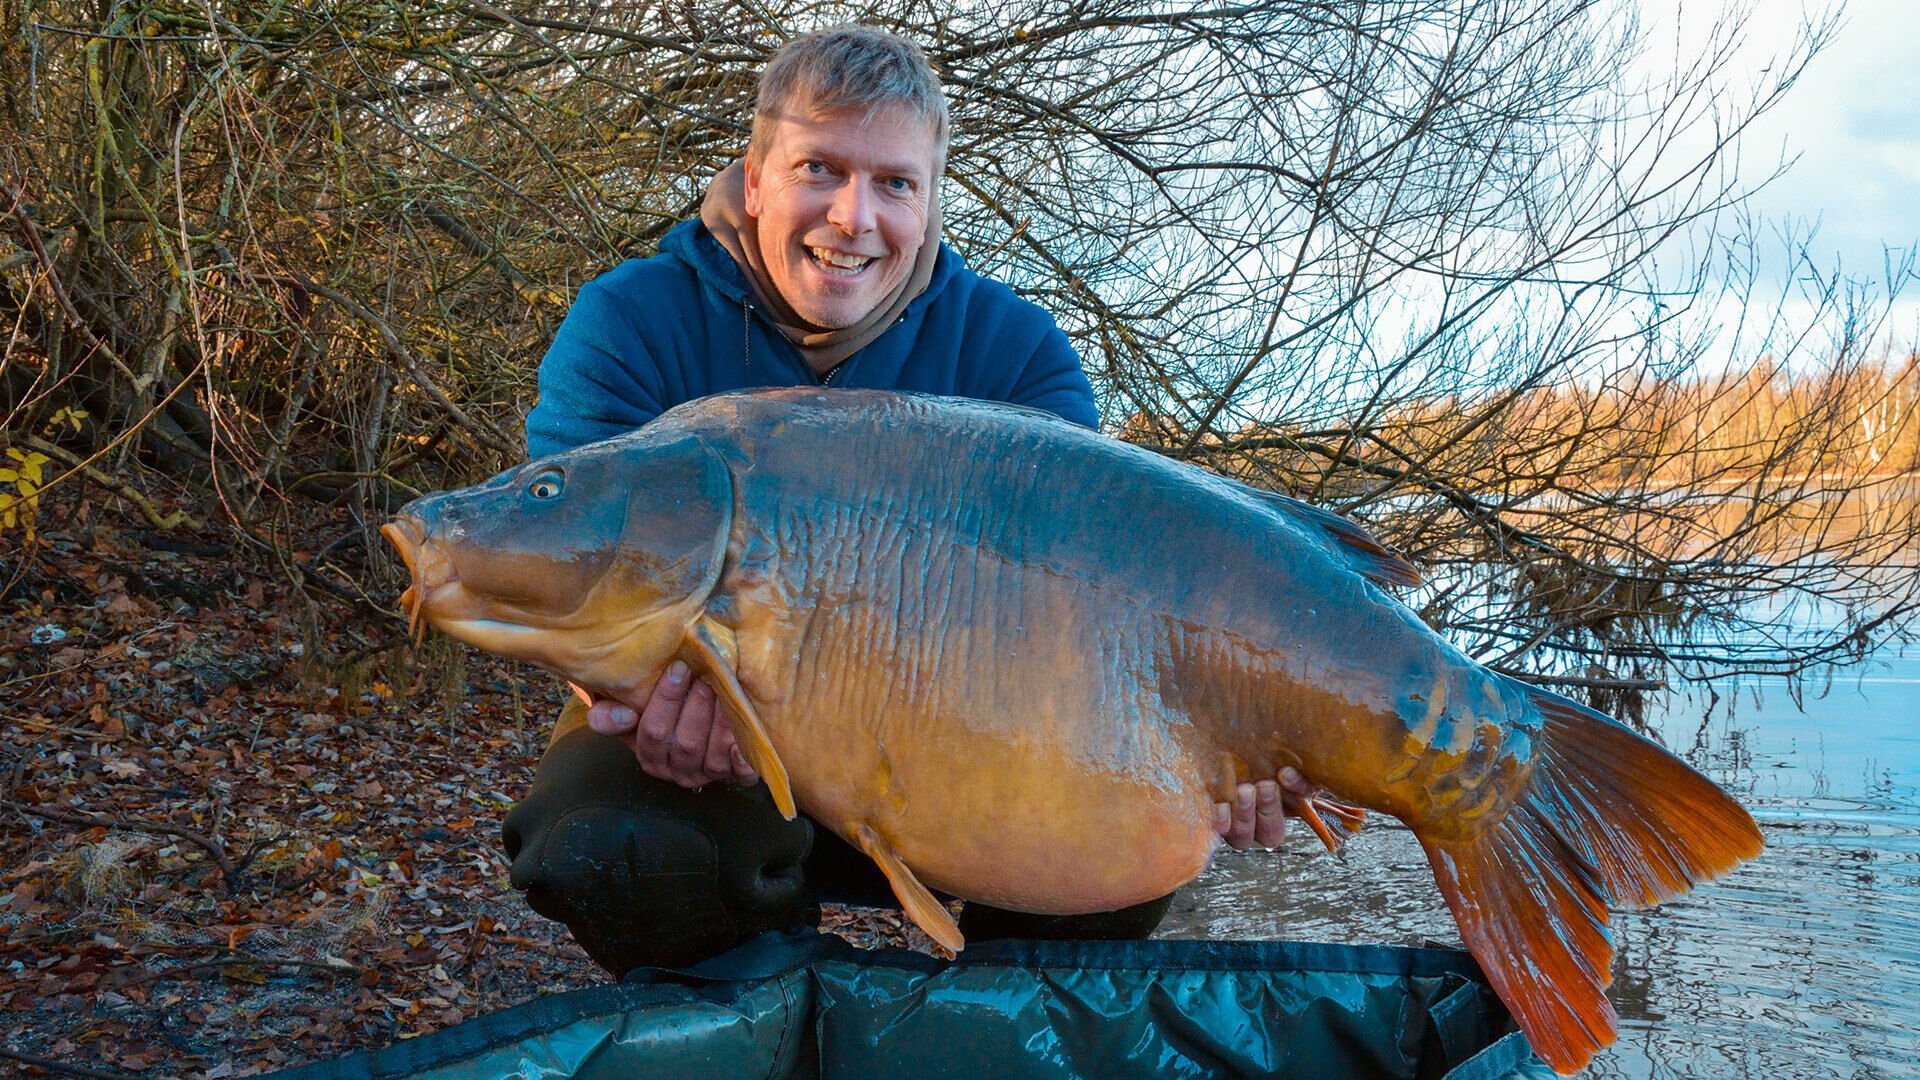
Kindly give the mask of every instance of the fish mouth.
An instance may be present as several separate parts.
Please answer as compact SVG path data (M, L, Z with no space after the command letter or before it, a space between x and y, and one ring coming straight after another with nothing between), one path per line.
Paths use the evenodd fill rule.
M509 655L522 655L507 642L518 636L577 630L586 613L579 609L559 617L527 607L523 599L476 590L461 578L448 545L431 537L428 524L404 514L381 526L380 533L397 550L412 579L397 601L407 621L408 634L416 645L422 640L429 623L460 640Z
M398 552L409 573L410 582L399 598L399 604L407 619L408 633L416 645L423 638L425 629L424 613L430 597L443 592L449 587L459 588L451 560L437 546L429 544L424 526L413 518L401 516L382 526L380 532Z

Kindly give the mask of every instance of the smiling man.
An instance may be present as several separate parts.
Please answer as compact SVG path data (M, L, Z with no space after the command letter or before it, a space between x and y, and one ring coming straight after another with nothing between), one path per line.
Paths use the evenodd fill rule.
M805 112L775 122L764 143L744 163L744 210L757 225L758 251L777 300L789 308L800 322L834 331L856 326L883 308L883 301L904 291L918 255L929 242L935 179L929 126L911 111L895 106L864 114L853 109Z
M628 261L583 287L539 370L540 402L527 419L528 452L538 457L626 433L675 405L709 394L755 386L812 385L921 391L1027 405L1091 428L1098 423L1092 390L1066 337L1044 311L969 270L939 239L939 180L944 170L949 120L939 81L916 45L869 26L840 26L800 37L779 50L762 74L748 153L713 180L697 218L667 232L654 258ZM676 663L647 701L572 701L563 712L529 793L504 822L513 880L538 912L566 923L590 956L616 974L641 964L683 965L724 950L762 930L803 924L817 915L817 900L892 905L891 891L870 860L806 819L783 821L737 748L711 689ZM959 925L969 937L1145 937L1168 906L1164 898L1118 912L1049 918L968 905ZM1278 843L1284 825L1276 783L1243 786L1235 806L1219 806L1216 825L1234 847Z

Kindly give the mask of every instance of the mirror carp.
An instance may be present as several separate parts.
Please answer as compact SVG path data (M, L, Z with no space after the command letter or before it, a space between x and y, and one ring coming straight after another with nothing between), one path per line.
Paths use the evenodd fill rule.
M1607 907L1655 905L1758 854L1763 842L1753 819L1721 789L1664 749L1593 709L1486 669L1440 637L1386 590L1419 582L1413 568L1348 520L1019 407L921 395L803 388L721 394L675 408L634 433L519 466L473 488L416 499L383 529L413 573L402 607L455 638L554 671L588 693L643 702L671 660L683 659L716 688L744 753L790 818L799 807L875 859L913 921L953 950L965 943L933 889L1007 908L1060 915L1115 909L1170 893L1202 872L1216 844L1211 808L1241 782L1294 766L1324 794L1289 808L1336 849L1372 809L1402 820L1419 839L1466 943L1544 1061L1571 1073L1614 1037Z

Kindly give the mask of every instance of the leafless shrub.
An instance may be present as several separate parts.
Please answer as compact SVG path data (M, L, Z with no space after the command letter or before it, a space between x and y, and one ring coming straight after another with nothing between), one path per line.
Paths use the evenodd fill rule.
M0 398L10 446L58 445L131 490L165 474L207 490L240 537L276 539L288 499L343 501L366 527L412 491L471 479L516 460L535 367L574 287L692 214L706 179L744 147L754 72L791 32L852 17L898 28L926 44L954 99L955 132L945 189L948 237L974 264L1048 306L1080 347L1116 432L1167 453L1359 515L1434 574L1423 613L1489 662L1605 695L1675 675L1697 678L1854 658L1906 627L1915 580L1876 571L1915 559L1913 501L1893 488L1912 474L1913 365L1890 360L1882 318L1910 259L1873 290L1822 272L1800 297L1762 299L1758 249L1717 239L1757 231L1739 213L1756 178L1734 173L1738 141L1835 30L1825 15L1751 87L1734 80L1743 12L1731 11L1662 77L1634 82L1632 58L1650 47L1630 3L1607 0L1404 0L1146 8L1117 0L1053 0L1025 7L890 0L860 4L222 4L144 0L101 7L21 0L0 11L0 202L3 206ZM1779 601L1799 595L1833 607L1812 630ZM358 586L320 560L306 572L341 592ZM1728 355L1752 370L1715 375Z

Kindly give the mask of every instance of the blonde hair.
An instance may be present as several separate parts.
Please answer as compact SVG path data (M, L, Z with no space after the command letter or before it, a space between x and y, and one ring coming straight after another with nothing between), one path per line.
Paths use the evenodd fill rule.
M776 123L796 105L819 110L864 109L869 116L886 107L901 107L916 119L925 122L934 135L936 169L945 159L949 130L948 106L939 81L921 48L909 40L873 26L849 23L807 33L786 43L775 53L760 76L748 155L758 160L771 138Z

